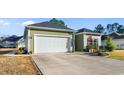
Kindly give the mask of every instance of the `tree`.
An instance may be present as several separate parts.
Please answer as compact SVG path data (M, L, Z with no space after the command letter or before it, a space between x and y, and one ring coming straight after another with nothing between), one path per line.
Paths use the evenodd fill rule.
M124 29L124 26L123 25L119 25L118 28L118 30L123 29Z
M52 18L49 22L56 24L60 24L65 25L64 21L60 20L55 19L57 18Z
M110 27L111 29L110 33L111 32L116 32L118 30L119 24L120 23L113 23L113 25L112 23Z
M107 37L106 44L106 50L111 52L112 51L116 48L116 47L111 37Z
M113 23L113 31L117 31L119 26L119 23Z
M65 25L64 21L60 20L59 22L64 25Z
M116 22L114 23L113 23L116 27L120 26L118 25L120 24Z
M119 34L124 34L124 29L121 29L117 31Z
M112 32L112 25L110 24L108 24L106 28L109 33Z
M60 21L55 18L51 19L49 22L56 24L59 23L59 22Z
M105 29L101 24L99 24L95 27L95 31L101 33L103 33Z
M60 20L58 20L55 18L52 19L48 22L50 22L54 24L58 24L62 27L60 28L68 28L67 25L65 25L64 21Z
M119 25L118 30L117 32L121 34L124 34L124 26L123 25Z
M100 24L95 27L95 31L98 32L105 34L109 34L113 32L117 32L121 34L124 34L124 26L119 24L119 23L116 22L112 24L107 24L107 26L105 28Z
M117 32L119 28L120 24L119 26L119 23L114 23L112 24L108 24L106 27L106 28L109 33L113 32Z

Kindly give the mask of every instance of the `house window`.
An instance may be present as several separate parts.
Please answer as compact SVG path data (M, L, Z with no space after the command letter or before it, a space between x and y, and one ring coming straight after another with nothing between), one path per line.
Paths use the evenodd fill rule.
M94 39L93 42L94 40L93 44L97 46L98 46L98 39Z
M119 49L119 45L117 45L118 50Z
M92 36L89 36L87 39L87 45L93 45L98 46L98 39L94 38L93 40Z
M93 43L92 35L91 37L90 35L87 39L87 45L92 45Z
M124 44L120 44L120 49L123 49L124 45Z

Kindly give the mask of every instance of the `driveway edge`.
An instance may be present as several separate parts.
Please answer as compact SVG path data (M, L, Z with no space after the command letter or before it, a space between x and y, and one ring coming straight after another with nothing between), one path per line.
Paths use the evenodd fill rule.
M31 57L33 66L35 67L39 74L39 75L43 75L43 74L35 62L31 55L29 56Z

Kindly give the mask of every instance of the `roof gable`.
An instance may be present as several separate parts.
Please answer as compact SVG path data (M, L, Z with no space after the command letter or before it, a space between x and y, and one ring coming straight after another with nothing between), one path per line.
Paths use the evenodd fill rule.
M102 36L102 40L105 40L107 37L108 36L112 37L114 39L124 39L124 34L120 34L116 32L114 32L108 35L104 35Z
M77 33L84 32L97 33L99 33L92 30L85 28L81 28L83 29L79 29Z
M63 26L63 25L59 23L59 24L54 23L46 21L46 22L37 23L29 25L27 26L31 26L42 27L52 28L61 29L71 30L73 29L66 27L68 26Z
M81 28L83 29L80 29L75 33L80 34L93 35L101 36L101 33L96 32L92 30L85 28Z
M116 32L114 32L109 35L110 36L114 39L119 39L124 38L124 34L119 34Z
M13 36L8 37L1 41L4 42L6 41L11 42L15 42L22 38L24 36L17 36L13 35Z

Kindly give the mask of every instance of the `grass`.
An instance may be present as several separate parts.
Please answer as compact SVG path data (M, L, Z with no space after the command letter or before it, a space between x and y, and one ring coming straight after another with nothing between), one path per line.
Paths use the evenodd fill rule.
M38 73L35 67L33 66L32 61L30 57L31 56L0 56L0 74L3 75L37 75Z
M118 59L120 60L124 60L124 50L115 50L112 52L106 52L110 54L111 55L107 57L109 58Z

